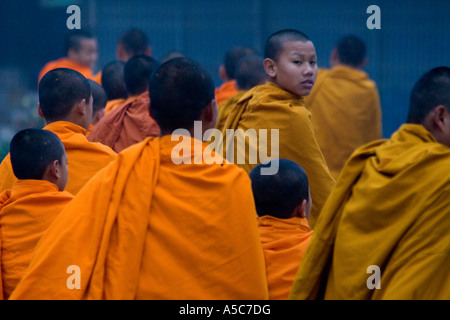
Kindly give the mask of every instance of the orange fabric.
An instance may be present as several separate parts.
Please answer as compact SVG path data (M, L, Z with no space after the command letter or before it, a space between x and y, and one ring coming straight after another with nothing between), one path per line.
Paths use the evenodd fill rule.
M217 129L221 130L223 127L230 112L234 106L247 91L245 90L239 90L235 95L225 100L222 104L218 106L219 111L217 119L216 128Z
M84 184L100 170L117 157L116 153L108 147L99 143L93 143L88 141L86 137L86 130L79 126L70 122L62 121L58 121L49 124L43 128L56 134L61 140L67 153L69 174L68 182L65 190L75 195L84 185ZM8 154L0 165L0 192L11 188L17 180L13 173L10 158Z
M224 83L218 88L216 88L215 93L215 97L217 104L218 105L222 104L227 99L235 95L236 95L237 91L238 91L235 86L235 84L236 80L231 80Z
M259 226L260 236L265 258L267 278L269 291L269 299L274 300L287 300L294 280L301 261L309 245L313 233L310 229L306 218L293 217L289 219L280 219L267 215L258 218Z
M160 138L148 138L120 153L115 161L92 179L57 218L38 244L34 257L26 274L13 293L10 299L172 299L176 300L203 299L268 299L264 260L258 232L256 211L252 197L251 182L245 172L232 164L175 164L172 158L172 149L181 142L171 140L171 135ZM66 273L68 266L76 264L80 269L80 289L68 289L66 282L70 274ZM194 146L190 152L182 152L184 159L192 162L199 157L195 144L203 151L207 144L189 138L183 141L185 146ZM174 153L173 158L180 159L179 153Z
M234 105L229 114L222 129L223 142L214 143L210 144L228 159L236 158L233 160L248 173L259 164L266 161L263 156L274 146L271 158L283 158L292 160L302 166L307 173L311 190L312 204L312 210L308 221L312 229L321 209L335 184L335 180L330 173L316 139L311 121L311 115L304 105L304 98L295 95L283 89L271 81L265 84L257 86L247 91L239 101ZM270 139L263 140L261 130L267 130L266 138L271 136L270 130L275 130L278 141ZM246 138L245 133L254 131L257 139ZM234 130L234 137L226 133L229 129ZM251 161L251 153L257 156L256 161ZM245 143L234 143L239 139ZM239 157L245 160L240 162Z
M72 199L73 195L65 191L59 193L57 185L44 180L19 180L11 190L4 191L0 196L0 263L1 267L0 276L0 285L3 281L3 288L0 292L0 298L7 299L25 272L31 259L34 248L41 237L56 217L62 210Z
M113 99L115 100L111 100L107 101L107 103L105 107L104 113L105 115L109 113L111 111L116 107L122 104L127 103L125 102L129 99ZM133 97L131 98L135 98L137 97Z
M157 137L160 133L159 127L154 119L150 116L149 109L149 94L147 92L137 97L127 99L127 102L117 107L101 119L92 130L88 136L88 141L99 142L108 146L118 153L124 149L134 144L142 141L148 137Z
M338 65L329 70L320 69L316 81L310 95L306 99L306 107L311 112L313 125L317 140L332 175L336 180L346 161L357 148L373 140L380 139L382 135L381 109L377 86L364 71L342 65Z
M69 59L64 57L53 61L48 62L41 70L38 77L39 82L45 74L50 71L54 69L61 68L65 68L72 69L81 73L85 77L95 81L101 85L101 78L98 77L100 73L94 75L91 69L85 66L79 64Z

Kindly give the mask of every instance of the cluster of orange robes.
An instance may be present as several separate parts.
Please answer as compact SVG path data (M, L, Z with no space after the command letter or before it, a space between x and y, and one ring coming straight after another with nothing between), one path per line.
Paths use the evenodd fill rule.
M449 149L441 145L420 125L405 125L389 140L380 140L379 110L375 108L366 124L376 123L368 139L377 140L349 156L345 167L330 173L325 155L311 118L318 103L311 104L315 92L307 99L296 97L271 82L241 94L239 101L230 107L220 129L279 128L279 157L293 159L305 168L310 182L313 205L310 220L294 218L284 220L266 216L257 218L247 173L256 165L206 164L188 166L175 164L172 160L173 146L184 143L192 152L178 156L196 158L193 138L180 141L177 137L145 138L160 133L155 123L141 120L148 116L148 95L132 98L111 110L112 117L105 117L104 127L115 134L102 136L95 126L87 138L84 129L63 121L51 124L44 128L56 133L64 143L69 160L69 182L65 192L56 193L55 188L45 181L18 182L12 190L2 193L0 223L3 298L26 299L288 299L334 298L338 299L403 298L427 297L448 299L449 280L441 281L440 268L448 264L448 213L450 189L446 175L449 162ZM366 285L368 262L384 267L380 290L370 290ZM1 190L10 189L15 181L7 157L0 166ZM340 75L343 83L354 76L351 71L340 68L318 76L317 85ZM76 264L80 271L80 289L68 289L68 268ZM142 123L130 138L120 133L133 119ZM42 208L41 224L31 224L36 217L27 213ZM18 213L14 218L8 210L13 207ZM363 87L370 87L370 82L362 78ZM222 146L225 157L228 147L225 140ZM429 180L437 181L430 189ZM118 155L128 144L132 146ZM377 95L370 102L377 103ZM208 146L202 142L202 151Z

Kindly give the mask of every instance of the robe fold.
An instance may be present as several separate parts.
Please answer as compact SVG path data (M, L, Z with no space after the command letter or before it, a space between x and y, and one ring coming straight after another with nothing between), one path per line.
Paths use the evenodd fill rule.
M110 147L118 153L124 149L134 144L142 141L148 137L157 137L160 133L159 127L155 120L150 116L149 109L149 95L147 91L141 95L134 98L130 98L123 104L116 107L99 121L88 136L88 140L94 142L99 142Z
M320 215L308 250L301 263L289 299L400 299L404 300L421 299L450 299L450 279L449 275L450 257L450 149L436 141L433 135L420 125L404 124L392 136L390 140L379 140L358 148L348 161Z
M96 174L101 169L118 156L112 149L102 144L89 142L86 137L86 130L80 126L70 122L64 121L56 121L45 126L43 129L55 133L61 140L65 148L68 159L68 163L69 175L67 185L65 190L74 195L76 195L86 182ZM11 188L17 179L14 174L12 168L9 153L0 165L0 192Z
M365 144L382 137L381 112L379 95L376 85L364 71L341 65L337 65L330 70L320 69L315 83L310 95L306 97L306 107L311 112L313 125L317 140L332 175L336 180L346 161L357 148Z
M48 62L41 70L38 77L39 82L45 74L50 71L54 69L61 68L66 68L71 69L77 71L82 74L85 78L90 79L96 82L101 85L101 73L93 74L91 69L78 63L74 61L64 57L53 61Z
M262 245L265 258L267 278L269 291L269 300L287 300L300 263L309 244L313 233L310 229L306 218L293 217L288 219L281 219L271 216L263 216L258 218L260 235Z
M0 285L3 281L3 286L0 286L0 299L7 299L25 272L31 259L34 248L41 237L56 217L72 199L73 195L65 191L59 192L57 186L50 182L43 180L19 180L11 190L6 190L0 196Z
M216 128L220 130L222 129L231 110L234 106L247 91L248 90L239 90L235 95L225 100L222 104L218 106L219 113L217 119Z
M303 167L307 174L310 186L312 201L312 211L309 219L309 223L312 229L319 213L335 182L328 169L325 160L317 143L311 122L309 111L304 106L304 99L284 90L272 82L257 86L247 92L232 109L222 129L223 141L217 145L213 144L217 151L222 153L227 160L232 161L231 153L235 155L234 162L243 168L248 173L264 159L273 147L274 153L269 157L290 159ZM250 139L245 139L245 149L241 147L239 143L232 140L225 132L230 129L235 130L236 140L241 139L243 142L243 136L252 129L256 131L258 142ZM278 129L278 147L272 140L272 134L271 130L275 130L274 138ZM256 153L258 157L255 162L249 156ZM266 135L262 136L262 129L267 130ZM245 161L239 161L239 157L245 158Z
M25 275L12 294L11 299L169 299L179 300L200 299L267 299L268 295L263 254L259 237L256 212L253 200L250 179L244 171L231 164L215 164L195 163L207 145L189 137L181 142L171 140L171 135L160 138L148 138L120 153L117 160L113 162L88 183L57 218L38 244L35 254ZM67 268L75 264L79 269L79 289L69 289ZM183 149L182 156L177 147L180 143L192 150ZM195 162L191 164L176 164L179 159Z
M104 113L105 115L112 111L112 110L118 106L119 106L127 101L127 99L115 99L107 101L107 103L105 107ZM137 97L132 97L135 98Z
M238 91L235 86L236 80L230 80L226 82L225 82L219 87L215 89L215 98L218 106L223 103L227 99L235 95Z

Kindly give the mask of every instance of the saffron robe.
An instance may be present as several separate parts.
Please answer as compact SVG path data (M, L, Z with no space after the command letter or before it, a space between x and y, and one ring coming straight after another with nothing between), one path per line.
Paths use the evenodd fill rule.
M235 86L236 80L230 80L226 82L225 82L219 87L215 89L215 98L218 106L223 103L227 99L235 95L238 91Z

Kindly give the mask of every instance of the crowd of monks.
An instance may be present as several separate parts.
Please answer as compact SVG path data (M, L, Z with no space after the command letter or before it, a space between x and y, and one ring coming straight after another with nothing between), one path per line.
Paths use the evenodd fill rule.
M83 30L71 30L65 40L66 57L47 63L39 74L39 100L37 112L46 121L43 128L24 128L11 139L10 152L0 164L0 299L39 299L294 300L317 299L450 299L450 67L442 66L427 70L412 88L407 121L388 139L382 139L381 106L376 84L363 69L367 62L365 42L353 35L340 38L330 55L330 69L318 68L315 44L306 34L294 29L279 30L266 39L264 55L242 45L228 51L218 72L223 83L216 88L211 76L200 63L175 52L160 62L153 58L147 35L137 28L125 31L117 42L117 60L109 62L98 74L92 71L97 59L97 41L91 33ZM276 148L243 138L244 144L196 140L194 124L202 123L202 134L212 129L239 134L252 130L279 130ZM250 149L276 150L269 161L249 161ZM211 147L220 161L211 163L202 158ZM245 158L244 163L236 163L228 159L229 154ZM277 171L266 175L264 169L275 165Z

